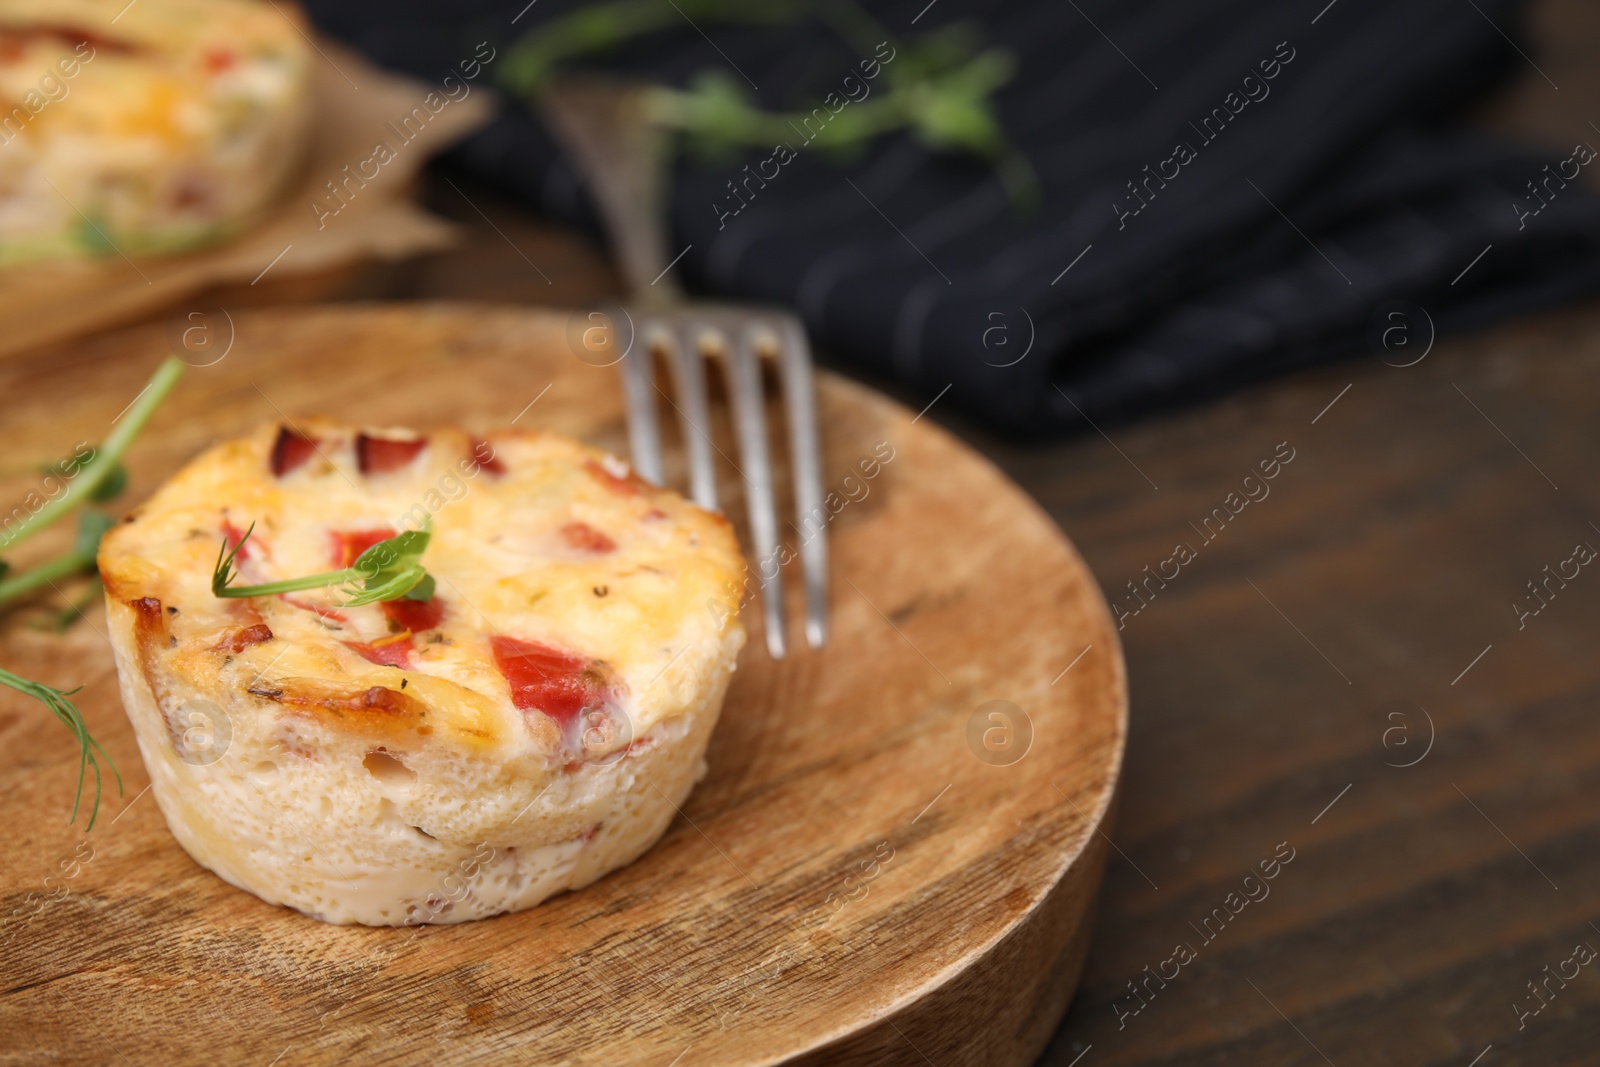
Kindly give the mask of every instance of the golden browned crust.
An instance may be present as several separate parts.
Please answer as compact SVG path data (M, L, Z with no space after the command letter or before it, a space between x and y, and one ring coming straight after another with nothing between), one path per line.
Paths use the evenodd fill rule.
M637 696L686 645L715 646L729 618L736 621L743 564L728 521L647 483L600 451L539 431L511 431L482 438L456 430L436 430L421 438L403 431L367 431L313 418L289 430L275 423L202 454L105 537L98 558L108 597L134 611L137 666L163 705L179 692L197 692L269 715L300 715L371 738L430 737L469 746L505 743L510 732L553 759L572 741L564 724L521 708L496 660L495 641L513 637L582 661L577 683L621 701ZM341 562L328 545L414 526L426 519L434 533L424 564L436 575L440 622L420 633L405 630L397 652L395 611L382 605L348 608L337 589L239 600L212 597L210 575L222 540L256 527L240 557L241 585L335 569ZM635 733L661 716L644 703L631 711ZM296 447L293 469L285 469L285 433L315 444Z

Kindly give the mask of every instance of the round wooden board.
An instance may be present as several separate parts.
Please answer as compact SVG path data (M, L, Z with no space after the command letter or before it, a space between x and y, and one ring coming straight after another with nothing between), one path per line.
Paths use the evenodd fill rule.
M990 465L938 428L864 388L825 373L819 381L827 486L834 498L831 643L775 663L766 656L758 611L745 612L752 633L708 754L710 770L660 844L634 865L530 911L465 925L394 930L327 926L234 889L193 863L166 831L118 700L100 607L63 637L28 626L44 609L14 613L0 631L0 662L56 685L84 684L79 706L127 779L123 796L111 789L94 832L66 825L76 767L75 744L39 704L0 690L0 817L10 829L0 897L0 1063L456 1064L492 1062L655 1065L1031 1063L1059 1020L1083 966L1126 734L1126 691L1120 647L1101 596L1081 559L1047 516ZM204 445L258 422L320 412L371 425L540 425L625 451L618 377L571 354L565 313L464 305L275 310L236 316L232 350L216 365L191 370L133 450L126 504L138 501ZM0 499L20 500L39 483L39 466L101 436L166 351L165 332L154 325L1 364ZM726 466L728 514L743 516L738 474ZM982 704L1012 702L1009 727ZM892 452L872 478L859 465ZM800 633L795 587L790 635Z

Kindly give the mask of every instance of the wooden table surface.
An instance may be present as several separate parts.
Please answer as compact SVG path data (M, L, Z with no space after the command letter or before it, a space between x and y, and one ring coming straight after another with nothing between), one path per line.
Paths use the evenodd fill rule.
M928 413L984 450L1045 506L1077 544L1114 603L1140 607L1127 588L1187 543L1196 554L1124 624L1133 713L1120 816L1084 985L1041 1064L1051 1067L1151 1064L1581 1064L1600 1060L1600 967L1581 962L1600 946L1600 575L1577 563L1599 540L1600 302L1594 302L1440 342L1421 363L1400 369L1368 357L1276 382L1200 409L1057 445L1019 446L992 439L938 404ZM468 239L457 253L345 274L333 286L344 299L456 297L567 305L609 297L619 286L594 242L554 227L481 189L439 182L424 191L434 208L461 221ZM1532 56L1559 91L1530 67L1483 111L1485 124L1564 153L1600 119L1600 15L1587 0L1544 0L1534 5ZM1245 477L1278 457L1269 495L1241 507ZM229 295L224 302L328 295L322 285ZM1201 520L1230 505L1238 514L1205 529ZM1265 861L1276 878L1246 880ZM917 408L932 397L898 394Z

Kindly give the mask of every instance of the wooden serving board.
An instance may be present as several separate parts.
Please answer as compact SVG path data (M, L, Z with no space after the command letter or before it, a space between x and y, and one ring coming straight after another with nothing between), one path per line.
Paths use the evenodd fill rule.
M328 926L235 890L192 862L166 831L122 710L99 606L65 636L32 628L47 605L11 613L0 626L0 663L55 685L83 685L78 704L126 778L123 795L110 788L97 827L68 824L77 747L41 705L0 689L0 817L8 829L0 880L0 1063L545 1064L1030 1064L1071 999L1087 949L1127 727L1122 651L1100 594L1081 559L1045 514L986 462L926 420L853 383L824 374L819 382L827 487L833 491L831 643L776 664L766 656L758 615L708 755L711 770L659 845L634 865L530 911L465 925L394 930ZM371 425L535 424L625 451L618 377L571 354L567 314L463 305L275 310L236 315L232 347L219 363L190 371L131 453L128 507L204 446L260 421L320 412ZM154 325L1 364L0 499L23 500L42 465L102 436L166 351L165 331ZM730 515L743 516L731 464L724 482ZM859 464L894 451L869 479Z

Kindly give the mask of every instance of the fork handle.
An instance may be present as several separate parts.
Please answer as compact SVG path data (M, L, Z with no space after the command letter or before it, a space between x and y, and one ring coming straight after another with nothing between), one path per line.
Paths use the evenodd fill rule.
M542 97L541 108L556 136L575 161L594 198L614 252L634 301L645 306L664 306L682 301L682 293L674 279L665 275L670 262L665 214L665 173L670 151L669 132L650 119L649 87L616 80L576 77L558 82Z

